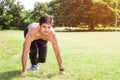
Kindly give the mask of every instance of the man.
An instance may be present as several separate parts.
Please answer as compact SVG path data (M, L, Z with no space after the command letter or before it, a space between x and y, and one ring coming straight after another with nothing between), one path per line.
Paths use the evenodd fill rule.
M47 41L50 41L52 44L55 54L57 61L59 66L60 74L65 74L62 62L62 59L59 46L57 37L56 36L56 35L52 26L53 22L52 21L52 17L49 15L45 14L41 16L39 20L39 23L33 23L28 26L25 30L24 32L25 40L23 45L22 60L22 70L21 75L23 76L27 73L26 71L27 65L27 61L28 51L29 53L30 59L32 66L31 64L30 70L34 71L38 69L39 65L38 63L44 63L46 59L47 51ZM29 51L30 49L30 53Z

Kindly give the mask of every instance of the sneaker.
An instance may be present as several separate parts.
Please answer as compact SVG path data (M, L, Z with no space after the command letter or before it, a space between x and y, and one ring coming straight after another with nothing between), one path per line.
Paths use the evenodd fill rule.
M39 64L35 64L37 65L32 65L30 68L31 71L37 71L35 70L39 69Z
M36 64L37 71L39 68L39 64Z

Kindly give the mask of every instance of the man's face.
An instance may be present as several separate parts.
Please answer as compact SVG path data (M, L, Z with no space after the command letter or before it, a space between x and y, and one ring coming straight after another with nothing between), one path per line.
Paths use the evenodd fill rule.
M44 23L39 27L41 28L41 32L45 35L48 35L50 31L52 26L51 25L51 24Z

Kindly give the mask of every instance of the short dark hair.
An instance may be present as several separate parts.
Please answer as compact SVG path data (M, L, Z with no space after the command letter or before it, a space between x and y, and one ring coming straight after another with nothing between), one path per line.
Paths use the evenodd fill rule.
M39 20L39 24L42 25L44 23L50 24L53 25L53 21L52 16L51 16L47 14L43 14L40 18Z

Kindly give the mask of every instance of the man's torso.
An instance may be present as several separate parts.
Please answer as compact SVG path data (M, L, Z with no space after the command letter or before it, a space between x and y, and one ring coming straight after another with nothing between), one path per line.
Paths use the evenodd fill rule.
M51 28L51 30L47 36L42 34L41 35L39 23L34 23L30 24L27 28L28 28L28 33L31 37L33 40L42 39L47 41L51 41L51 39L54 35L55 37L55 34L53 28Z

